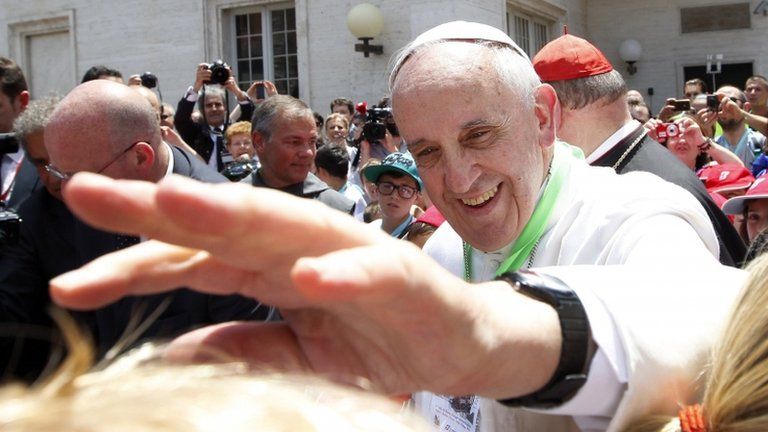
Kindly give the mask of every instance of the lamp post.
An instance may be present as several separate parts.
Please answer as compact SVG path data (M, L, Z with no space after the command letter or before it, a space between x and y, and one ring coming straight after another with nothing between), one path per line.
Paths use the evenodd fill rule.
M634 75L637 71L635 64L640 58L642 54L642 46L636 39L629 39L622 42L619 49L620 58L627 63L627 71L630 75Z
M351 33L363 43L355 44L355 52L364 52L364 57L369 57L369 53L379 54L383 54L383 45L370 45L370 41L380 35L383 28L384 22L383 16L379 8L374 5L367 3L363 3L352 8L347 15L347 25Z

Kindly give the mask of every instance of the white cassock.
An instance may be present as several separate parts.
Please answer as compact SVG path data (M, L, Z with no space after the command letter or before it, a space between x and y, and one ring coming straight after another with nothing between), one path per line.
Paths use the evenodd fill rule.
M599 347L591 362L587 382L572 399L555 409L535 411L509 408L486 398L450 398L423 392L414 395L416 409L438 430L447 431L616 431L643 414L676 414L680 404L698 401L702 390L701 376L710 351L720 333L731 306L746 277L744 271L722 266L718 261L718 243L709 219L701 206L688 192L651 174L640 172L617 175L612 169L591 167L572 157L570 168L547 228L536 248L529 266L563 280L578 294L587 311L592 338ZM459 278L464 276L462 241L456 232L445 222L424 247L427 253ZM510 249L511 245L499 251L488 253L473 250L474 281L491 281L498 266Z

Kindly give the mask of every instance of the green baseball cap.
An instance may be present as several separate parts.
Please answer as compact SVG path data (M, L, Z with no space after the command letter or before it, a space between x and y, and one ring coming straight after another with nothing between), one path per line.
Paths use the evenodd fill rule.
M386 156L382 161L380 165L373 165L366 168L363 171L365 178L370 181L376 183L381 175L390 172L399 172L408 176L414 179L417 185L419 190L423 190L423 184L418 172L414 159L409 152L403 153L395 152Z

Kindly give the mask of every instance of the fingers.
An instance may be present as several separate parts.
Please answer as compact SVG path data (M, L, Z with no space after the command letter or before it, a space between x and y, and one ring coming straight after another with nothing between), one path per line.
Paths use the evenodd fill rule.
M120 188L109 189L117 184L114 180L98 175L87 173L77 173L70 181L66 182L62 191L65 200L73 213L86 222L97 227L111 231L131 234L146 233L157 231L163 229L154 225L154 221L143 218L153 211L153 201L157 186L151 183L134 181L123 181Z
M266 188L256 188L243 184L223 184L215 185L203 184L182 178L175 178L160 185L156 199L160 218L173 222L176 229L166 241L207 250L218 256L224 256L247 265L254 260L288 260L292 263L300 256L314 256L340 248L353 247L387 237L367 226L356 222L346 215L331 209L316 201L296 197ZM156 233L160 239L164 233Z
M266 94L269 96L273 96L278 94L278 92L275 85L270 81L264 81L264 85L266 90Z
M156 185L142 182L112 180L105 177L85 173L76 175L67 185L64 198L77 215L89 223L105 230L143 234L170 243L208 250L215 255L247 262L268 257L284 257L295 260L299 256L314 256L340 248L357 246L387 238L384 234L322 204L313 200L304 199L266 188L256 188L243 184L206 184L175 176Z
M663 123L660 120L652 118L643 125L646 130L647 128L648 134L652 139L653 139L658 141L659 139L657 132L657 126Z
M208 293L221 294L239 293L256 284L259 276L249 271L232 268L213 258L207 252L150 241L101 257L78 269L55 278L50 283L51 298L60 305L75 309L91 309L103 306L128 295L140 295L153 294L186 286L197 288Z

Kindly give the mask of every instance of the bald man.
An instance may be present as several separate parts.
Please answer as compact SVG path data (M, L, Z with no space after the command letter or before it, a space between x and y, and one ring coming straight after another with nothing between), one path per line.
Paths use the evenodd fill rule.
M74 173L83 171L96 172L117 179L129 179L156 182L174 173L207 182L226 182L226 179L186 152L163 142L159 120L155 111L144 95L124 85L104 80L95 80L80 85L62 100L51 115L43 134L50 163L45 167L49 175L65 183ZM54 197L42 189L27 200L19 246L4 252L0 260L0 325L8 326L5 335L17 335L15 329L33 325L41 332L52 333L53 327L45 312L50 303L47 287L49 280L59 274L78 267L102 255L138 243L139 239L96 230L79 221ZM218 296L204 295L185 290L177 290L169 295L137 297L77 317L90 329L101 354L125 339L124 332L133 340L145 337L169 337L194 327L237 319L249 319L259 303L236 296ZM45 363L47 350L37 349L31 353L20 348L25 340L14 340L15 336L0 340L0 364L5 366L1 376L14 376L31 380L37 377ZM132 318L149 327L143 332L127 328ZM24 364L14 364L13 357L19 351L24 353ZM148 319L152 313L159 313L158 318Z

